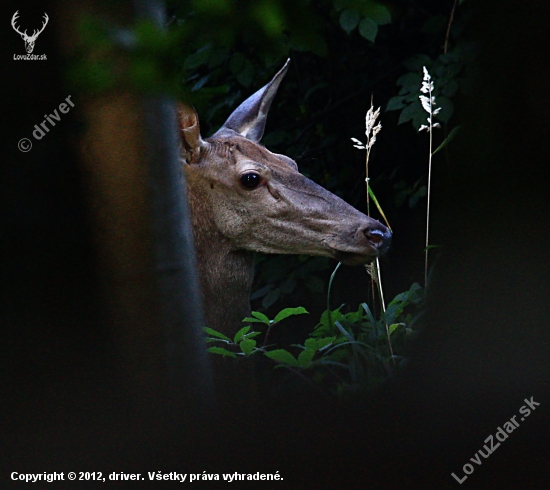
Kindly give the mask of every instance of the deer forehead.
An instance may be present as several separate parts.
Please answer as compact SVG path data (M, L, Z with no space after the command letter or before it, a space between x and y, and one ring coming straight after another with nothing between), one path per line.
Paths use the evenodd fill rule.
M269 171L282 172L297 172L297 166L293 160L283 155L275 154L259 144L250 141L245 138L236 137L229 140L208 140L216 148L215 152L219 158L219 162L224 165L229 165L239 171L248 166L252 169L258 169L269 173Z

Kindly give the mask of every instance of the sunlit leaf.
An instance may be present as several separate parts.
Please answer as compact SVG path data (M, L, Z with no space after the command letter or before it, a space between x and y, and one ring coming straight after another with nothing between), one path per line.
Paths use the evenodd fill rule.
M231 357L236 358L237 356L235 353L231 352L226 349L219 347L211 347L206 350L210 353L221 355L225 357Z
M297 360L301 368L307 368L310 364L315 354L315 351L310 349L304 349L299 355Z
M243 339L244 335L245 334L249 331L251 327L250 326L247 326L243 327L235 334L234 339L234 343L238 343Z
M433 154L437 153L439 151L445 147L456 135L457 133L461 128L461 126L459 125L451 130L451 131L445 140L434 150Z
M308 313L306 309L302 307L297 307L295 308L286 308L280 311L276 316L273 321L273 323L277 323L288 317L296 315L304 314Z
M208 327L205 327L204 330L206 333L214 337L215 337L231 342L231 339L225 335L215 330Z
M252 339L246 339L241 342L240 343L239 345L243 353L247 356L251 354L254 349L256 345L256 341Z
M280 362L280 363L294 367L298 367L299 365L297 360L291 353L286 350L282 349L279 349L271 351L265 353L266 356L271 359Z

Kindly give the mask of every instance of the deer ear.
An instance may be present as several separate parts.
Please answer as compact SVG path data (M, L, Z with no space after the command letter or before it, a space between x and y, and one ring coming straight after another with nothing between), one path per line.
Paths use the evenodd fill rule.
M200 150L205 144L200 135L200 129L198 116L195 110L191 107L181 103L178 107L178 115L184 155L187 163L194 163L199 160Z
M255 142L259 142L264 132L266 121L268 111L275 96L278 88L288 69L290 59L288 59L284 66L274 77L270 82L247 99L233 112L218 132L221 132L225 128L233 130L250 140Z

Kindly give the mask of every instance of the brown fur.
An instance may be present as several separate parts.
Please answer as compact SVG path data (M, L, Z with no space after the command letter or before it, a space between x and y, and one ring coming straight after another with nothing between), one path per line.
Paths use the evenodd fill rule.
M185 168L195 241L203 298L203 306L207 325L228 335L232 333L244 317L249 315L250 311L249 297L254 273L254 262L253 253L245 250L234 250L229 240L224 237L219 231L212 220L213 211L207 196L208 191L197 174L200 170L193 166L187 164Z

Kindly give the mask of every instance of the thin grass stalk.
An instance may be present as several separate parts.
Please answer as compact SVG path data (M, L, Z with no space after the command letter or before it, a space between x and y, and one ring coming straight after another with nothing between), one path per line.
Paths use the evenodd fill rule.
M458 2L458 0L454 0L454 3L451 12L446 33L444 47L444 54L446 54L447 53L450 34L450 32L455 12Z
M371 149L376 140L376 136L381 129L381 124L374 125L381 109L374 111L371 98L371 106L367 112L366 117L366 129L365 133L367 140L365 144L354 138L351 138L356 148L366 150L366 161L365 159L366 172L367 210L367 214L370 218L370 196L372 191L369 185L369 162ZM367 266L365 267L371 278L371 286L374 294L374 282L376 285L380 300L383 313L385 314L386 310L381 280L379 259L377 258L374 266ZM385 323L389 348L394 364L393 354L393 350L390 337L389 326ZM386 218L373 194L373 199L387 224ZM372 271L372 267L377 270Z
M428 114L427 120L429 125L421 125L419 131L426 129L429 133L430 137L429 142L429 162L428 185L427 199L426 232L425 257L425 263L424 280L425 288L427 288L428 274L429 235L430 208L431 186L432 159L433 153L433 128L440 127L440 123L434 123L433 118L440 112L441 108L436 108L436 101L433 95L434 84L426 67L424 65L423 70L424 74L421 88L421 92L429 95L420 95L419 97L422 107Z
M336 273L339 268L342 264L340 261L336 266L330 277L328 286L327 299L327 312L329 323L330 329L332 330L333 325L331 312L330 303L330 299L332 284Z
M425 288L427 288L428 272L429 235L430 211L431 182L432 162L432 131L430 131L429 154L429 168L428 179L427 202L427 212L426 231L425 254L425 263L424 280Z
M386 311L385 303L382 285L380 269L379 260L380 259L376 258L376 272L378 280L376 281L377 283L379 295L380 297L383 314L385 315ZM395 366L395 361L394 356L393 349L391 341L391 336L389 331L389 327L386 321L384 322L386 329L387 336L389 349L392 360Z

